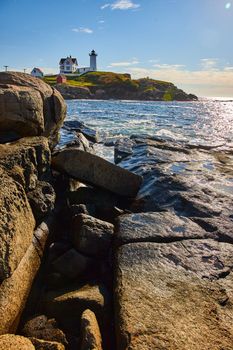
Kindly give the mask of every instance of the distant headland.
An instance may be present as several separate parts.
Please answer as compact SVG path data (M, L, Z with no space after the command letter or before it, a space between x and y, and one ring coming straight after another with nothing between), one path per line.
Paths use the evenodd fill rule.
M65 58L61 58L59 62L59 75L44 75L41 69L35 68L31 71L31 75L42 79L47 83L54 86L62 95L66 99L112 99L135 100L162 101L171 101L175 100L180 101L193 101L198 100L197 95L189 94L178 88L171 82L155 80L148 77L139 79L132 79L130 74L123 74L111 72L103 72L97 70L97 54L94 49L89 53L90 63L88 67L79 67L77 58L70 55Z
M151 79L149 77L135 80L131 78L130 74L124 74L109 72L92 71L78 76L76 75L54 75L46 76L42 79L49 84L54 86L62 95L66 99L111 99L134 100L163 101L171 101L175 100L180 101L194 101L199 99L194 94L188 94L182 90L176 87L173 83L169 82Z

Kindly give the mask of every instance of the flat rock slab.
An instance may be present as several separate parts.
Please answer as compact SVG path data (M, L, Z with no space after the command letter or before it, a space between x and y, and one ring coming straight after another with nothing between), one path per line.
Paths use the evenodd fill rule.
M76 149L65 149L58 153L53 157L52 164L55 169L81 181L101 187L119 195L124 196L133 197L137 194L143 178L135 174L113 164L98 156Z
M210 236L210 233L201 228L200 226L189 219L184 217L180 217L173 213L169 212L153 212L149 213L138 213L121 215L117 221L117 226L116 230L117 234L117 240L119 244L123 244L133 242L156 242L158 243L186 239L205 238Z
M116 317L118 350L128 349L139 350L211 350L229 350L233 348L232 308L233 296L232 290L233 282L232 272L233 260L233 245L226 243L221 243L209 240L189 240L173 243L160 244L156 243L137 243L127 244L119 248L117 256L116 287Z
M103 285L89 285L79 286L74 284L65 288L60 289L56 291L51 291L47 293L44 302L46 313L51 316L57 318L55 319L62 323L67 318L74 318L80 321L82 313L87 309L94 311L98 318L101 320L105 311L109 308L109 299L107 291ZM78 325L76 325L76 326L78 330Z
M56 342L52 341L48 341L40 339L34 338L30 338L30 340L34 346L36 350L65 350L65 346L63 344Z

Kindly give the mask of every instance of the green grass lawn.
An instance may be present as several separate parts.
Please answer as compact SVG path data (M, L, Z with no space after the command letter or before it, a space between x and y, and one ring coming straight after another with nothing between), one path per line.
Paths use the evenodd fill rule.
M125 74L109 72L103 72L97 71L99 72L89 72L84 74L80 76L71 76L67 75L67 85L79 87L88 87L97 86L101 88L108 87L119 87L133 91L135 91L139 89L144 91L153 90L157 88L162 89L166 89L174 85L169 82L161 81L148 78L144 78L136 80L131 79L130 75L126 73ZM44 76L44 81L50 85L56 84L56 75Z

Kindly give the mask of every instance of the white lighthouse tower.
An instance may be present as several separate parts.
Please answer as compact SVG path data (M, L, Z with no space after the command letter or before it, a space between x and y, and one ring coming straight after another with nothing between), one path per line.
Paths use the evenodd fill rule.
M96 54L95 50L92 50L90 54L89 53L90 59L90 70L93 71L97 71L97 61L96 56L97 58L97 52Z

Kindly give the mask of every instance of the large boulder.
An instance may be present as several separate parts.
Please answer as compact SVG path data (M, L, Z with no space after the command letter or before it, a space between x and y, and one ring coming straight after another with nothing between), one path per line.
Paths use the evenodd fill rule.
M0 145L0 164L1 184L2 190L0 196L0 251L0 279L2 280L9 277L18 265L25 253L31 242L35 223L34 217L26 195L30 191L35 189L39 180L50 180L50 150L48 144L48 140L44 137L33 137L31 138L25 138L6 145Z
M56 342L52 341L48 341L40 339L34 338L30 338L30 340L34 346L36 350L65 350L65 346L63 344Z
M84 151L75 149L66 149L53 156L52 164L55 169L79 180L85 182L95 185L122 196L134 197L137 193L141 184L142 178L135 174L113 164L100 157Z
M26 251L31 243L35 226L35 220L24 190L21 184L15 181L2 170L0 169L1 184L0 199L0 280L3 280L11 276L14 271L17 267L26 252Z
M15 72L0 72L0 131L12 135L13 131L15 134L15 138L20 138L26 136L38 136L43 135L49 138L50 145L53 146L58 142L58 133L66 114L66 106L64 101L59 92L48 85L41 80L33 77L27 74Z
M22 336L20 336L12 334L5 334L0 336L0 350L35 350L35 348L30 340Z
M119 248L117 256L116 319L118 344L117 349L122 350L130 349L145 350L150 349L199 350L230 350L233 345L232 310L233 296L232 292L233 278L232 274L233 258L233 245L226 243L220 243L210 239L197 239L168 243L132 243L124 245Z

